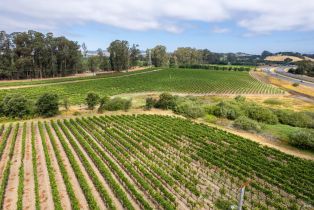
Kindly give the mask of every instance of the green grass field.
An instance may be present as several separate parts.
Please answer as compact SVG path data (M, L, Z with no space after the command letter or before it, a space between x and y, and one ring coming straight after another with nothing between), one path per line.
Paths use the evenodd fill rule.
M251 77L248 72L226 71L198 70L192 69L161 69L153 71L149 71L145 73L129 75L128 74L115 77L108 77L89 80L81 80L70 83L53 84L28 88L24 88L4 90L0 90L1 97L9 93L20 93L31 99L35 99L40 95L46 92L56 93L61 97L68 97L72 104L78 104L83 102L86 95L89 91L93 91L102 96L105 95L114 95L124 93L145 92L156 91L160 92L164 91L181 93L202 94L279 94L284 92L282 90L258 81Z

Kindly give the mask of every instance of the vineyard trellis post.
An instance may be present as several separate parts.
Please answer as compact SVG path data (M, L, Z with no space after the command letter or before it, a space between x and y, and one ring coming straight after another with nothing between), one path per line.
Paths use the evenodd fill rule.
M238 210L242 210L243 205L244 201L245 187L248 186L251 181L250 180L246 182L241 186L240 191L238 206Z
M243 203L244 199L245 187L244 185L240 190L240 193L238 206L238 210L242 210Z

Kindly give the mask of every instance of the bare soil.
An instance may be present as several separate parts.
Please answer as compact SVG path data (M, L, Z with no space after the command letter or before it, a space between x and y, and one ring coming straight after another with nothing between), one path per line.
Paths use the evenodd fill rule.
M12 129L7 141L6 148L5 146L4 152L1 159L0 164L0 182L2 182L2 179L5 167L6 167L7 161L9 158L9 154L10 146L12 141L13 129ZM8 128L8 126L6 126L6 130ZM4 130L5 133L7 131L5 130Z
M97 176L102 183L106 190L110 196L112 198L113 202L118 209L123 208L122 204L120 202L114 194L114 193L101 174L90 158L86 151L82 147L76 139L76 142L80 149L83 153L85 157L88 161L92 167L94 172L98 175Z
M49 139L49 136L45 133L47 145L48 152L51 160L53 169L54 169L56 182L58 187L58 190L61 202L63 209L71 209L71 203L68 195L66 189L60 169L52 147L51 143Z
M36 136L35 143L35 147L37 154L37 169L39 188L39 195L40 205L41 209L54 209L54 205L51 192L49 177L48 173L44 154L40 136L37 124L36 123L35 132Z
M141 192L140 188L139 190L136 184L124 170L125 169L121 168L117 161L113 158L112 158L111 154L110 154L105 151L104 151L111 160L112 161L116 164L118 168L122 171L125 177L137 188L138 192ZM132 204L135 208L136 209L140 209L140 207L134 199L123 186L122 184L119 180L117 176L113 173L112 172L113 177L117 183L121 183L121 186L126 194L127 194L128 198ZM151 205L152 206L154 206L154 204L150 202L148 197L142 193L142 194L145 198ZM94 142L101 148L102 146L97 142L99 141L94 140ZM95 138L89 134L89 136L93 139ZM84 150L85 155L87 155L85 151Z
M70 143L67 140L67 143L68 145L75 157L75 159L77 162L89 185L93 195L98 204L101 209L106 209L106 207L100 195L94 185L88 174L83 166L81 161L77 155L75 151L72 147ZM65 139L67 139L66 136ZM73 135L72 137L74 138Z
M73 170L66 154L62 146L59 141L57 136L54 130L51 128L53 136L55 137L57 146L58 149L62 158L62 160L65 166L70 178L70 181L75 192L75 194L79 202L81 209L88 209L88 204L86 200L83 192L81 188Z
M22 133L22 129L20 125L20 127L18 133L13 155L11 162L11 166L10 171L8 182L5 193L3 205L4 209L11 210L16 209L16 205L17 201L18 198L17 193L19 182L19 178L18 173L19 175L19 168L21 163L21 159Z
M28 210L36 209L35 208L35 204L34 177L33 171L32 156L31 137L31 130L30 123L28 123L27 128L27 135L25 144L25 148L24 167L24 185L23 204L23 209Z

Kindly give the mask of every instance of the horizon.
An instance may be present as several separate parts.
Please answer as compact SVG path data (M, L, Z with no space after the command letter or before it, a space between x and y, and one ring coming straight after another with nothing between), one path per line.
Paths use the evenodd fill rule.
M141 51L160 44L166 46L169 52L173 51L178 47L189 47L201 49L208 49L213 52L224 53L235 53L240 52L252 54L260 54L265 50L272 52L299 52L303 54L309 54L314 53L314 14L310 11L314 11L314 3L303 0L301 2L276 0L267 2L261 0L247 1L243 0L235 2L227 0L215 0L208 2L201 0L197 1L179 0L168 3L164 1L141 1L125 2L121 0L113 2L94 1L92 2L67 0L69 1L57 1L41 3L37 0L25 2L21 0L7 1L0 9L0 29L10 33L18 31L36 30L44 33L51 32L58 36L64 36L72 40L78 41L80 45L84 42L90 52L99 48L105 49L109 46L110 42L118 39L127 41L131 44L138 44ZM62 4L62 8L57 7Z

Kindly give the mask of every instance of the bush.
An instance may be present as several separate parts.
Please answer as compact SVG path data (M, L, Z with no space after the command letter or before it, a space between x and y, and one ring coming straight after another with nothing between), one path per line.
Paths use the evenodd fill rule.
M113 111L122 110L126 111L130 109L132 105L132 100L123 99L119 97L117 97L107 101L104 105L104 109L109 111Z
M215 123L217 120L216 116L215 116L211 114L207 114L205 118L206 122L211 123Z
M273 105L281 105L284 103L278 99L272 98L271 98L264 100L264 102L262 103Z
M179 114L181 114L186 117L192 118L196 119L195 118L203 117L205 115L205 111L203 107L199 104L196 103L192 101L183 101L185 102L178 103L174 111Z
M314 131L312 130L308 130L302 129L298 131L293 133L289 136L289 143L292 145L300 148L314 150Z
M234 101L241 102L245 102L246 101L246 97L244 96L239 95L234 98L236 100Z
M242 116L238 118L234 121L233 126L240 129L250 131L254 131L258 132L261 131L261 127L257 121L250 119L244 116Z
M280 123L293 126L295 127L314 128L314 118L308 113L310 112L296 112L288 110L275 110L274 112L276 115Z
M227 210L231 208L229 207L233 205L233 204L232 202L228 200L227 200L220 199L216 200L214 204L217 209L222 210Z
M39 98L36 103L36 109L38 114L45 117L51 117L57 115L59 112L59 99L58 95L50 93L46 93L39 97Z
M152 109L154 106L155 108L155 106L157 102L157 100L151 97L147 98L146 99L145 109L148 110Z
M299 83L293 83L292 86L294 87L298 87L299 85Z
M76 111L72 114L75 116L80 116L82 114L78 111Z
M4 115L8 117L17 118L22 118L26 116L31 114L31 106L30 101L28 101L23 95L15 94L11 94L13 95L8 95L3 99L2 106L2 110Z
M99 105L100 104L98 109L98 113L103 113L104 109L105 111L105 106L110 100L111 99L107 96L102 97L99 101Z
M171 94L167 93L162 93L161 95L160 93L159 99L155 105L156 108L165 109L169 109L174 110L176 106L176 102L177 98L176 96L172 96Z
M98 103L99 101L99 95L93 92L89 92L87 95L85 100L88 107L88 109L93 110Z
M212 110L212 114L218 117L221 117L226 118L232 120L233 120L243 115L244 115L244 113L241 109L237 104L234 104L230 102L220 102L219 104L215 106Z
M69 105L69 100L66 96L65 98L63 98L62 104L65 109L65 110L69 110L70 104Z
M247 117L251 118L252 119L257 121L262 122L269 124L276 124L278 123L278 119L276 115L270 110L266 108L256 105L250 105L245 108L246 109L246 113Z

